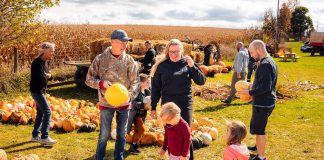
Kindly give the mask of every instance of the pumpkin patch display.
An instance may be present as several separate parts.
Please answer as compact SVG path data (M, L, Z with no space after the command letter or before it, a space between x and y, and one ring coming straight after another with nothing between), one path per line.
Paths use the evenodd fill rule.
M115 83L108 87L105 94L105 98L110 105L114 107L118 107L125 103L127 103L129 99L129 94L127 89L124 85L117 83Z

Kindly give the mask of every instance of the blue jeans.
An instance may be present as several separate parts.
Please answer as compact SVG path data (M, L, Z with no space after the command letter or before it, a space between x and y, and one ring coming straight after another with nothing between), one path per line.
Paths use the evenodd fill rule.
M125 139L126 134L126 130L127 122L128 122L129 110L125 109L121 110L109 108L108 109L100 111L100 132L98 140L97 148L96 153L96 160L102 160L104 159L107 143L111 133L111 128L112 120L116 111L117 115L116 116L117 126L116 131L117 133L115 145L114 158L116 160L122 160L124 159L123 155L124 151L124 147L126 142L126 137Z
M48 137L48 135L50 128L50 121L52 112L46 98L45 94L37 93L31 93L32 96L36 103L37 107L37 113L34 126L34 131L33 129L32 136L34 137L38 136L41 130L41 138L44 139Z

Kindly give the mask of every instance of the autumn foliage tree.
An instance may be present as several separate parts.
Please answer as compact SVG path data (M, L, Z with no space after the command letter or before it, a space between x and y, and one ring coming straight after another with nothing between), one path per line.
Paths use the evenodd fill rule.
M58 5L59 0L1 0L0 3L0 47L7 45L24 42L26 40L32 40L35 34L37 34L40 32L39 28L41 27L42 21L38 17L42 10L53 6L54 5Z
M281 6L279 13L278 22L279 36L284 39L287 40L289 39L289 35L291 28L291 11L289 7L286 3L283 3Z

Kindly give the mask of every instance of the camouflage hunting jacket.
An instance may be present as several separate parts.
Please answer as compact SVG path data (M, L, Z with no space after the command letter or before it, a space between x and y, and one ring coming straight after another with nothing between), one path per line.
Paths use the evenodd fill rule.
M128 89L131 100L133 100L137 95L139 83L138 72L138 68L136 63L132 57L124 52L117 58L112 55L111 51L111 47L108 47L104 52L96 56L89 68L86 78L86 84L90 87L98 90L99 105L101 106L111 108L104 97L105 90L101 89L99 84L101 80L107 80L113 83L120 83L124 85Z

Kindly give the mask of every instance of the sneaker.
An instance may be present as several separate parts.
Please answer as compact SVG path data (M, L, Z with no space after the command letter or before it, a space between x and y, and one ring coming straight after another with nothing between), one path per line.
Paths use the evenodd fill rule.
M45 145L49 145L49 146L57 143L57 140L53 140L52 138L48 137L49 138L41 139L40 140L40 144Z
M255 151L257 151L257 147L255 146L249 146L247 147L249 151L257 152Z
M142 153L140 152L142 151L138 150L137 145L131 144L129 150L128 151L133 154L137 154Z
M226 99L227 100L221 100L222 103L230 104L232 102L230 101Z
M258 157L258 155L251 160L266 160L266 158L262 159Z
M31 142L40 142L40 139L42 139L38 136L34 137L32 137L30 141Z

